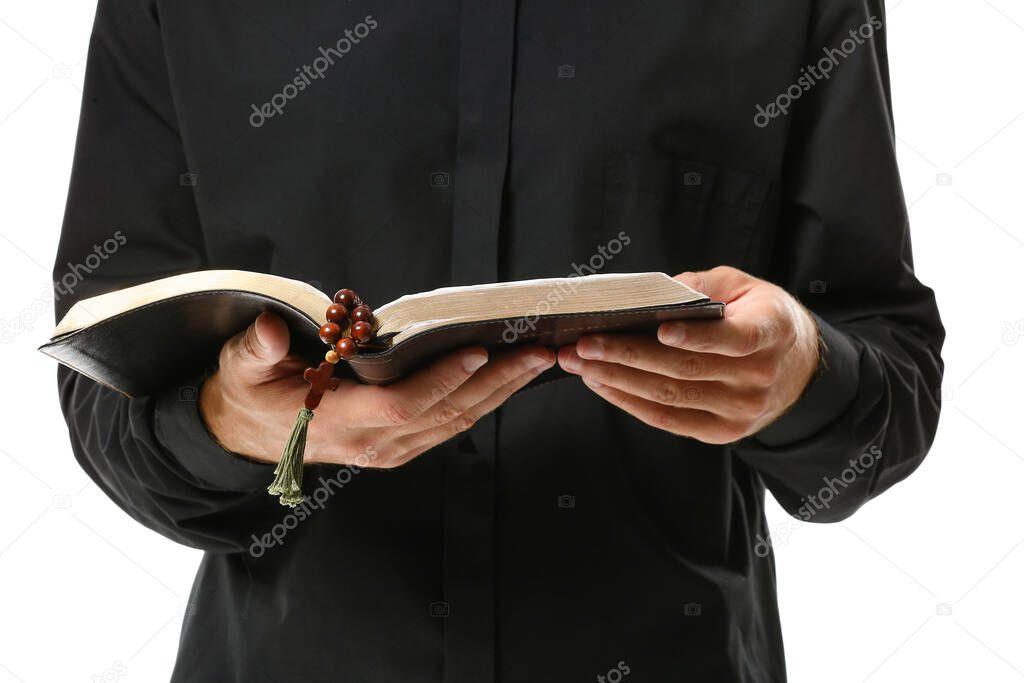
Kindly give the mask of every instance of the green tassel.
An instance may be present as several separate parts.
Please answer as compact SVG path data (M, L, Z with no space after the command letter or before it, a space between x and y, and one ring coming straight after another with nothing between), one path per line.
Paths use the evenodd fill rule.
M283 505L295 507L305 501L302 493L303 461L308 425L314 414L312 410L303 407L299 412L291 435L284 449L280 462L274 471L275 479L267 489L270 494L279 496L279 502Z

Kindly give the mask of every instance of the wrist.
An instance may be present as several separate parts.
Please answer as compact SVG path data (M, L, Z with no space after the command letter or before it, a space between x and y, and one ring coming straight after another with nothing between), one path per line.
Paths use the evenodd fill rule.
M266 450L266 440L257 437L265 427L253 419L253 411L236 405L225 390L223 379L218 371L206 379L199 388L198 405L200 417L210 436L221 448L234 454L262 462L276 462L277 458Z

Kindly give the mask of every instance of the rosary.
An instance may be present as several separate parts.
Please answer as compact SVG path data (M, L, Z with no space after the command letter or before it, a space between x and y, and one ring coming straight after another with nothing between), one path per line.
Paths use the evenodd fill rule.
M372 312L351 289L341 289L334 295L334 302L326 310L326 323L319 328L320 339L330 347L323 361L315 368L306 368L302 377L311 384L279 463L274 471L275 478L268 488L270 494L279 496L279 503L295 508L305 500L302 491L303 461L308 425L325 392L336 390L340 381L333 376L336 366L342 359L347 360L357 355L360 348L371 341L374 335Z

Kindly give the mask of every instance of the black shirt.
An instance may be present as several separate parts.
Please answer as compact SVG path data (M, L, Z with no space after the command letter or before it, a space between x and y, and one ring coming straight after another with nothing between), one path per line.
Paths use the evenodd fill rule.
M162 535L206 552L191 597L173 681L325 681L467 683L592 680L782 681L785 670L764 504L765 485L790 513L813 522L839 520L913 471L931 444L937 421L943 333L931 291L916 280L895 156L881 0L558 2L527 0L332 2L101 0L92 39L73 177L56 270L60 315L78 298L194 268L243 268L312 281L328 292L348 285L378 305L408 293L449 285L591 272L698 270L725 263L777 283L801 298L817 317L828 349L822 374L793 409L765 431L731 446L710 446L646 427L568 378L522 392L467 433L393 472L310 466L307 507L289 511L265 493L273 469L223 452L204 429L194 401L197 377L152 398L129 399L62 369L59 388L76 456L95 482L130 515ZM68 292L59 278L117 232L124 241Z

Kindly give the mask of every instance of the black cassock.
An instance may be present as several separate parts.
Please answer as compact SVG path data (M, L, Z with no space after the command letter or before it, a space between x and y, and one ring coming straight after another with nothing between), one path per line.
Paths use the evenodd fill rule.
M813 522L839 520L910 473L923 460L937 425L943 332L932 294L913 274L907 217L897 172L881 0L550 2L531 0L324 2L100 0L89 58L76 157L55 280L121 230L125 242L57 299L60 314L79 298L173 273L208 267L260 270L316 283L326 293L347 285L378 306L405 293L451 285L591 272L665 271L671 274L727 263L779 284L798 296L817 315L828 347L827 368L793 410L763 432L730 447L709 446L650 428L593 395L574 377L525 391L467 433L393 472L310 466L305 480L312 504L290 511L265 492L273 468L226 454L206 433L194 402L196 377L161 395L132 401L62 369L59 388L76 456L95 482L132 517L171 539L205 551L186 617L174 682L291 681L502 683L529 681L781 681L786 677L764 503L766 486L789 512Z

